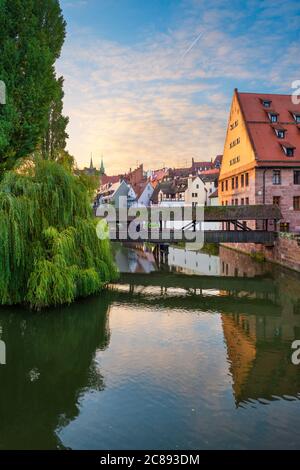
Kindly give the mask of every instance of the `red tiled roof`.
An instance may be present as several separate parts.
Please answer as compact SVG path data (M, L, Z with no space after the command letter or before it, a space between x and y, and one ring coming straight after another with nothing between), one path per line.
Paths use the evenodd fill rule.
M217 198L218 196L218 189L217 189L208 197L211 198Z
M283 125L279 124L272 124L272 127L277 130L281 130L285 131L286 129L287 128Z
M210 167L210 168L213 167L213 163L211 161L209 162L202 161L198 162L194 161L193 164L193 168L197 168Z
M118 175L114 176L110 176L104 175L101 178L101 186L111 183L111 184L115 184L115 183L119 182L119 181L121 177Z
M286 148L290 148L295 149L296 147L292 144L286 141L280 140L278 143Z
M163 169L158 169L160 170L155 170L153 173L152 177L151 178L152 181L156 181L158 182L164 178L165 175L166 177L166 171Z
M213 169L202 171L200 172L200 176L203 175L218 175L220 171L219 169L215 168Z
M250 93L243 93L237 92L237 95L255 152L258 165L262 165L275 166L279 163L287 166L300 165L300 135L298 127L290 112L300 113L300 104L293 104L291 95L262 94ZM286 156L282 148L278 143L282 144L281 140L277 138L272 125L266 112L271 111L263 106L261 100L268 100L272 101L272 107L278 114L278 122L275 124L283 126L286 131L286 137L295 149L293 157Z
M146 187L149 182L148 180L145 180L141 182L134 185L133 184L133 188L136 194L137 198L139 198L142 194Z
M215 164L219 163L221 164L223 159L223 155L217 155L214 161L214 165L217 165Z

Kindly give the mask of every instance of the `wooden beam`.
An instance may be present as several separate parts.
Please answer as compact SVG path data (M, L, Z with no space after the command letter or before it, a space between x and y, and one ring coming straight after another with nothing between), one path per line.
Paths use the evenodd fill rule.
M138 238L134 240L129 237L126 231L115 232L111 230L110 235L111 241L137 242L162 243L194 242L194 241L210 243L245 243L268 244L273 244L277 235L270 231L261 231L255 230L251 231L233 230L205 231L203 234L203 238L197 238L197 232L190 231L175 230L165 234L159 231L155 233L143 234L143 232L137 234Z

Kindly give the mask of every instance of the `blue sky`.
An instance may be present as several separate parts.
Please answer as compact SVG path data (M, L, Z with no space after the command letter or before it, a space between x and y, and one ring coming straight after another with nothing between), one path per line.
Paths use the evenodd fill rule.
M182 166L190 162L192 157L207 160L222 152L231 98L235 87L242 91L283 93L290 94L292 81L300 79L300 2L296 0L287 1L273 0L223 1L181 0L60 0L68 26L68 36L56 70L65 77L65 112L70 116L69 135L69 149L81 166L87 164L92 151L98 166L103 152L108 174L116 173L143 162L146 167L158 168L163 165Z

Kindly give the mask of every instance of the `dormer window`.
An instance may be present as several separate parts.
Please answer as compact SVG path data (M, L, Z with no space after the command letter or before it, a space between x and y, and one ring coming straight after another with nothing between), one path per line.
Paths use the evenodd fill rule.
M275 130L276 133L278 138L280 139L284 139L285 137L285 131L283 130Z
M281 144L284 151L285 155L289 157L293 157L294 155L295 146L286 142Z
M269 118L272 123L277 123L278 119L278 114L274 112L269 112L268 114Z
M285 129L279 125L275 126L273 126L275 132L277 137L280 139L284 139L285 138L286 130L287 129Z
M270 101L272 100L262 100L262 103L265 108L270 108L272 102Z
M297 113L293 112L293 115L295 120L297 124L300 124L300 113Z

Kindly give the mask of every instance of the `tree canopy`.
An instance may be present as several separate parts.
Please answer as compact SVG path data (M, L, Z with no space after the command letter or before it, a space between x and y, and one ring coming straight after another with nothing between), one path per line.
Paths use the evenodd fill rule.
M7 91L6 104L0 107L0 305L28 304L35 309L72 302L77 298L95 293L116 276L116 269L112 258L109 240L97 239L96 226L89 198L90 187L81 179L72 173L74 161L65 149L67 136L66 129L68 118L63 116L63 78L57 78L54 64L59 55L65 38L65 24L58 0L0 0L0 79L5 83Z
M70 303L77 298L99 292L105 284L116 277L117 273L112 257L109 240L99 240L96 231L96 222L93 216L87 190L84 184L68 170L58 163L48 160L36 159L34 163L20 166L20 168L6 173L0 185L0 304L5 305L27 303L37 309L48 306Z
M0 78L6 85L7 95L6 106L0 106L0 177L4 171L12 168L18 159L28 155L33 152L51 127L52 122L49 118L53 104L58 101L62 81L57 81L54 64L60 54L65 37L66 24L64 20L58 0L0 0Z

